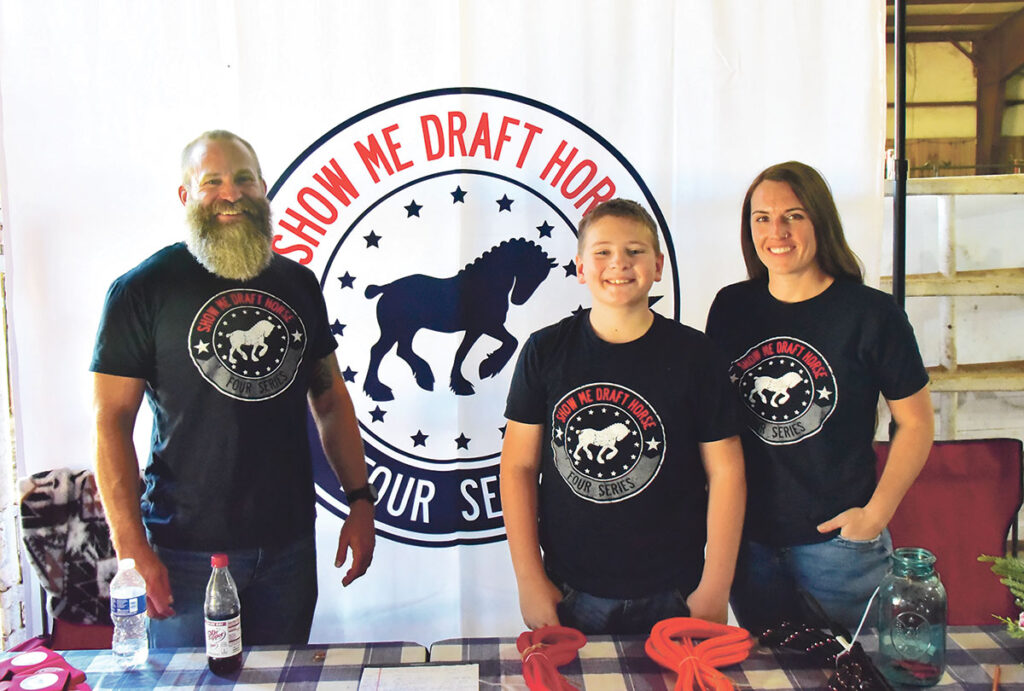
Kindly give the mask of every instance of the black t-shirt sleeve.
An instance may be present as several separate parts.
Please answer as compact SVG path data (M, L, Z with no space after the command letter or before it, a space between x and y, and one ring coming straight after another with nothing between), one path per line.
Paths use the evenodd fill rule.
M324 358L336 350L338 346L337 341L331 331L324 296L315 277L311 272L307 275L310 282L309 288L316 303L312 308L316 315L316 323L312 325L311 334L311 356L317 360Z
M720 337L721 333L720 315L721 314L722 295L720 291L716 296L711 305L708 312L705 328L705 334L711 339L715 341Z
M148 306L140 294L124 276L114 282L108 291L96 338L90 370L97 373L147 379L153 371L154 345Z
M695 422L696 437L699 442L711 442L738 435L741 429L741 421L738 400L734 389L730 384L727 374L728 368L724 357L709 339L703 337L698 341L699 347L694 349L694 361L692 369L696 393Z
M520 353L511 382L506 404L505 417L510 420L527 424L543 424L546 418L545 403L545 393L542 385L541 364L538 348L538 335L534 334L530 337Z
M882 395L889 400L898 400L914 394L923 388L929 380L912 327L905 312L894 303L886 305L881 321L879 333L879 341L875 358L872 365Z

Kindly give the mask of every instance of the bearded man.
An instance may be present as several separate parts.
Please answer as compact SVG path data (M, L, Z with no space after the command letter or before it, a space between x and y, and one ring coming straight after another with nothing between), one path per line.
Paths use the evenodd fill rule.
M253 147L234 133L211 130L184 147L182 158L183 183L177 193L187 212L187 240L164 248L115 281L108 293L93 355L97 480L118 558L133 558L146 583L151 647L203 646L203 604L212 553L227 552L242 604L242 634L245 645L307 643L318 593L314 536L315 498L306 410L311 410L328 461L347 494L351 510L339 534L335 567L353 558L341 584L347 585L367 571L374 549L373 511L377 493L369 483L357 421L337 362L322 293L313 272L272 251L271 217L265 182ZM154 413L151 447L140 500L139 468L132 432L144 396Z

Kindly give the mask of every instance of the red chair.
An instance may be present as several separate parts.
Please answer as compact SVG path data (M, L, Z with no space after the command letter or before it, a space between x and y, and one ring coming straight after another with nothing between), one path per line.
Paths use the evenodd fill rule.
M1000 556L1006 554L1008 533L1012 554L1017 555L1017 519L1024 497L1022 482L1022 441L1015 439L980 439L935 442L924 469L906 495L889 525L894 547L924 547L936 555L936 567L948 594L948 624L953 625L977 625L996 624L993 614L1016 619L1017 613L1011 593L990 570L990 564L976 561L981 553ZM889 443L877 443L876 449L879 475L889 453Z

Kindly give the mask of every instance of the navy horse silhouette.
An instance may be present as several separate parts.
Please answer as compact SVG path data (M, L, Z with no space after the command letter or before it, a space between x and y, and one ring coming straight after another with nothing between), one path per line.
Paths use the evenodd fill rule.
M456 275L448 278L438 278L417 274L404 277L383 286L370 285L364 293L369 300L381 294L377 307L377 321L382 335L370 350L370 360L363 389L375 402L394 399L393 391L378 379L378 368L383 358L397 342L397 355L408 363L419 387L433 391L434 376L429 364L412 350L413 337L420 328L447 333L465 331L465 335L455 354L450 376L450 388L458 395L474 394L474 386L460 373L463 361L476 341L485 333L501 342L499 348L488 354L479 367L480 378L495 376L506 365L514 353L518 343L504 326L510 302L520 306L527 301L557 262L549 258L539 245L519 237L505 241L485 252Z

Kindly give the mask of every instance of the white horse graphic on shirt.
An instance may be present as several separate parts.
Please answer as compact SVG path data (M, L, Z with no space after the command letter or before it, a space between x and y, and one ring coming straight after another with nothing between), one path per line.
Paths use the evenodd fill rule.
M268 319L257 323L248 329L234 331L227 334L231 348L228 355L228 359L231 364L236 364L235 353L243 358L254 362L267 353L269 347L264 340L275 330L275 325ZM245 346L251 346L249 357L240 349Z
M785 404L790 398L789 390L803 382L801 375L797 372L791 371L777 378L768 376L759 376L754 379L754 385L749 395L749 401L753 404L755 396L759 396L762 403L767 403L773 407ZM765 395L765 391L771 392L770 402Z
M624 423L614 423L603 429L599 430L591 428L586 428L580 431L576 448L573 454L576 460L580 460L580 452L584 452L589 460L595 460L595 455L590 451L589 446L596 446L600 447L597 453L596 459L598 463L603 464L607 460L614 458L618 453L616 443L629 435L629 429Z

